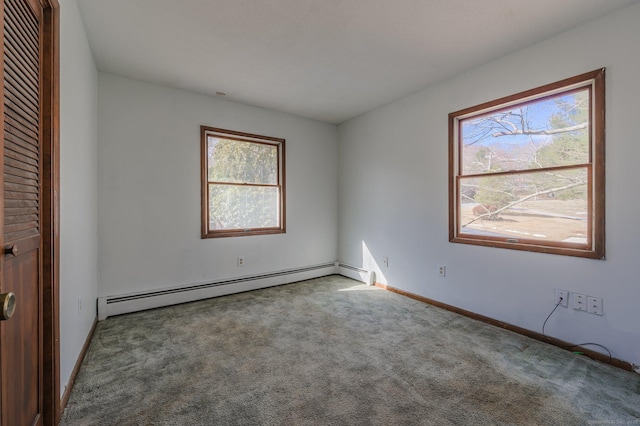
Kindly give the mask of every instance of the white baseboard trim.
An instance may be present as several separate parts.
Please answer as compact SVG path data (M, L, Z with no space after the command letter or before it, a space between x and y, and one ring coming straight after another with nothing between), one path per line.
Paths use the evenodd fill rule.
M250 276L240 277L213 282L188 285L145 292L122 295L115 295L98 298L98 320L102 321L111 316L178 304L253 290L290 283L340 273L337 261L322 264Z
M337 263L338 274L363 282L369 285L373 285L375 281L375 272L366 270L355 266L340 262Z

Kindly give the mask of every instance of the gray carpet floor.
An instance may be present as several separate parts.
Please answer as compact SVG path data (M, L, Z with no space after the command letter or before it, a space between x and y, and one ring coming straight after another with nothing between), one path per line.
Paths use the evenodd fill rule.
M624 371L514 333L339 276L331 276L278 287L110 318L99 323L64 413L61 425L518 425L640 424L640 375Z

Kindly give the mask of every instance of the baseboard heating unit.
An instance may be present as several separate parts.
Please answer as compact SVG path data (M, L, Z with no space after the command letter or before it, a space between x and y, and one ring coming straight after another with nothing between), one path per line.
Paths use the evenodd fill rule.
M122 295L116 295L98 298L98 319L103 320L111 316L205 299L253 290L300 281L339 273L337 261L323 264L255 275L233 278L213 282L188 285L145 292Z
M340 262L337 262L337 273L346 277L354 279L360 281L369 285L373 285L375 281L375 272L366 270L359 267Z

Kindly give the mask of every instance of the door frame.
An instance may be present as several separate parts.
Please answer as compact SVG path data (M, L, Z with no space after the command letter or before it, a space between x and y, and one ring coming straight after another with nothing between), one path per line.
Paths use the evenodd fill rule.
M60 184L60 143L59 139L60 115L59 101L60 37L59 0L38 0L43 9L42 22L41 58L42 110L42 143L43 185L41 190L42 210L41 220L43 267L43 389L43 425L58 425L61 414L60 388L59 295L60 212L59 194Z
M61 417L59 360L60 356L59 335L59 279L60 217L59 194L60 183L59 174L60 155L59 148L59 59L60 46L59 29L59 0L25 0L33 7L41 7L42 13L40 25L41 31L40 43L41 127L41 154L42 171L40 195L41 205L40 217L42 264L42 302L40 315L42 319L42 355L40 368L42 372L42 407L43 425L57 425ZM0 10L0 20L4 22L4 4ZM4 115L4 102L0 106L0 112ZM0 84L3 90L5 85Z

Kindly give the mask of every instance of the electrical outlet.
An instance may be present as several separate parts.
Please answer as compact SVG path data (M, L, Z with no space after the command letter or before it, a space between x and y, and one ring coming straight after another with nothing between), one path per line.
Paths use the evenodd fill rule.
M559 306L566 307L568 307L568 292L563 290L556 289L555 292L555 299L554 303Z
M439 265L438 268L438 276L441 277L445 277L446 275L446 266L444 265Z
M240 267L244 266L245 262L245 258L241 256L237 257L237 266Z
M80 296L78 299L78 314L80 314L82 309L82 299Z
M573 308L576 310L587 311L587 298L585 295L581 294L574 293L573 296Z
M383 258L383 262L384 266L388 268L389 266L389 260L387 256L384 256Z
M601 298L591 297L587 297L587 312L598 315L603 315L603 302Z

